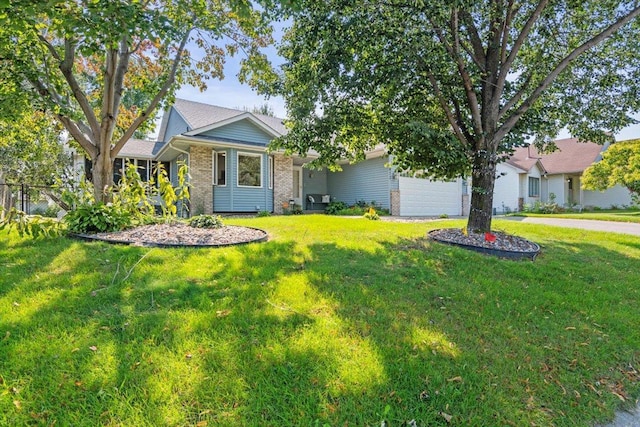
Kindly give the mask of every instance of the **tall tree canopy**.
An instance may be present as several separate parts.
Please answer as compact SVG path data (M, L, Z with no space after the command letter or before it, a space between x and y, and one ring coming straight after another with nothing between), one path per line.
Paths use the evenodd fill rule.
M152 117L164 100L170 100L177 85L187 82L205 89L207 78L223 78L223 65L227 56L243 52L241 80L255 82L269 71L267 58L259 50L271 42L271 28L266 17L247 0L150 0L128 1L98 0L52 0L40 2L29 0L10 0L0 4L0 76L4 79L12 78L12 85L38 98L59 120L92 160L94 170L92 175L97 199L107 200L113 177L113 159L129 139ZM0 100L0 112L12 111L7 99Z
M582 179L582 184L585 189L592 190L604 190L612 187L618 184L627 188L632 194L633 199L636 203L640 203L640 139L636 139L617 143L612 145L603 153L603 157L601 161L595 163L585 170Z
M516 146L535 136L538 143L548 143L565 125L576 137L602 143L612 133L633 122L629 114L639 108L640 53L637 48L640 8L637 1L569 0L437 0L431 1L381 0L303 0L292 16L293 23L279 49L284 58L283 78L276 90L285 97L292 131L277 144L293 152L305 153L312 148L320 153L319 164L330 165L340 158L363 159L365 151L383 142L401 169L424 170L435 178L451 178L472 173L472 202L469 229L490 230L496 165Z

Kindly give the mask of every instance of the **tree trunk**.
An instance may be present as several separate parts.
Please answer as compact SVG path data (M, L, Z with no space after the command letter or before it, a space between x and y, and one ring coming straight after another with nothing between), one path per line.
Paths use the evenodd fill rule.
M490 231L493 211L493 197L495 181L497 155L484 150L479 150L474 154L472 174L472 189L470 213L467 226L468 230L476 232L483 232Z
M113 174L113 159L111 158L109 150L105 150L99 154L93 161L92 165L93 167L92 174L94 189L94 195L97 202L103 201L102 202L107 203L112 200Z

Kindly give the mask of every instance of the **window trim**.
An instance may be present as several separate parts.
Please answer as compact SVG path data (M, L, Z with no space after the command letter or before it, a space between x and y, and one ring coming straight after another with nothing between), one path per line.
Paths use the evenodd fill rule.
M217 151L213 150L212 162L213 174L212 181L212 185L220 187L226 187L228 180L228 159L227 161L228 154L227 150ZM225 180L225 184L219 184L218 179L218 171L219 167L218 156L220 154L224 154L224 162Z
M536 177L530 177L532 176L528 177L528 197L532 197L539 198L540 196L540 178ZM535 183L535 185L531 184ZM531 191L534 190L536 191Z
M264 169L263 161L264 155L259 153L243 152L238 151L236 154L236 183L237 187L241 188L245 188L258 189L264 188L263 177L263 167ZM258 186L244 185L240 184L240 156L253 157L258 157L260 160L260 171L259 175L260 181L260 185Z
M268 156L268 188L273 190L274 186L274 157L272 156Z

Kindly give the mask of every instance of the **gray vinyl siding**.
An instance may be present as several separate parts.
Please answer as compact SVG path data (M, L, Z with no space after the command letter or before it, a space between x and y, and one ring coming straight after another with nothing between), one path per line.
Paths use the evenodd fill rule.
M189 129L188 125L182 117L176 112L174 108L171 108L164 137L164 142L169 141L172 136L181 134L186 132L191 129Z
M342 165L342 172L329 173L327 178L328 192L335 200L342 201L350 205L360 200L363 200L368 203L374 201L383 208L390 209L390 184L391 170L385 166L388 160L387 156L363 161L353 165Z
M215 212L253 212L265 210L269 211L273 211L273 189L268 188L268 158L267 153L244 150L239 150L227 148L218 150L214 147L215 151L226 151L227 161L227 186L213 186L213 206ZM237 152L245 153L260 154L262 157L262 188L256 188L238 187L237 182Z
M266 146L273 138L273 137L248 120L244 120L232 123L231 123L222 127L210 130L201 134L202 136L222 138L258 144Z
M311 170L304 168L302 170L303 181L303 185L304 197L308 194L330 194L327 190L328 187L327 182L327 178L328 174L326 169L321 171L315 170Z

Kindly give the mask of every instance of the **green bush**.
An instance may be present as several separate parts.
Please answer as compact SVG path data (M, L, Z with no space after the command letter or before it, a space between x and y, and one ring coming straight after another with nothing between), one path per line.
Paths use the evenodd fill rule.
M77 233L113 232L124 229L131 225L131 214L119 206L112 204L105 204L100 202L98 203L82 205L67 213L63 219L67 226L68 232Z
M21 238L26 235L33 238L44 237L50 237L59 235L62 231L61 224L55 219L34 215L29 216L26 213L15 208L11 208L6 214L4 218L0 223L0 231L6 228L10 230L15 228Z
M341 201L334 201L329 203L325 209L325 213L331 215L338 215L338 212L342 211L348 207L347 204Z
M267 217L271 216L271 212L266 210L261 210L263 211L259 211L256 216L259 217Z
M221 216L217 215L198 215L193 217L188 220L188 224L192 227L197 228L207 228L211 229L220 228L224 226L223 221Z

